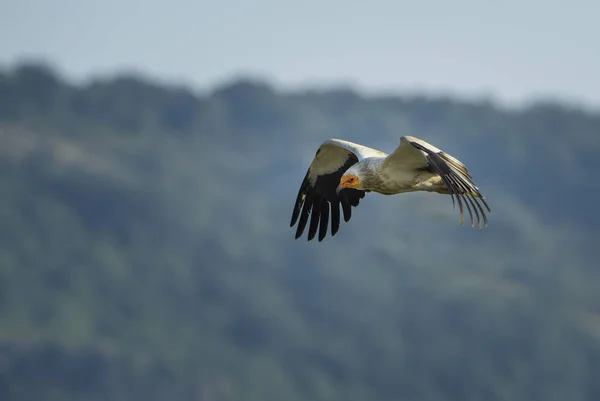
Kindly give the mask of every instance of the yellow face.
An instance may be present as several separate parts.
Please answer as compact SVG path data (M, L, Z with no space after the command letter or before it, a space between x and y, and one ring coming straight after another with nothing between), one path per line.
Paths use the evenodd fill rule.
M357 188L359 185L359 177L353 174L346 174L341 177L340 183L338 188L340 189L349 188Z

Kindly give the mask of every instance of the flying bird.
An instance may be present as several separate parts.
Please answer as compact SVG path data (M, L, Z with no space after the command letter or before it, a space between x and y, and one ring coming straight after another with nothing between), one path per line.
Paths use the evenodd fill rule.
M298 222L295 238L301 237L308 223L308 241L312 240L318 232L318 242L326 237L330 220L332 237L338 232L340 224L340 206L346 223L351 219L352 207L357 207L368 191L388 195L419 191L434 192L451 195L454 208L458 202L460 213L460 224L464 224L464 207L468 210L471 220L471 226L475 226L475 216L481 231L483 222L487 227L488 221L482 204L488 212L492 211L479 191L465 165L455 158L423 140L410 136L402 136L398 147L389 155L379 150L340 139L331 139L322 143L310 165L298 192L291 219L290 228Z

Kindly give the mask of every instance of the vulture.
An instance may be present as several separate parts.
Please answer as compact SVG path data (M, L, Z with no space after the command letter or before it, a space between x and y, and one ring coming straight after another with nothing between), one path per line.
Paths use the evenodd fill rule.
M326 236L330 224L332 237L338 232L340 224L340 208L345 222L350 220L352 213L352 207L357 207L368 192L390 195L418 191L434 192L451 195L454 209L458 203L460 214L460 224L464 224L464 207L468 210L473 228L477 219L479 231L482 229L482 220L486 227L488 222L485 210L492 212L484 197L474 183L468 170L462 162L423 140L410 136L402 136L398 147L390 154L358 144L339 139L330 139L323 142L317 151L300 186L292 213L290 227L297 223L295 238L300 239L308 223L308 241L312 240L318 232L318 242L322 241Z

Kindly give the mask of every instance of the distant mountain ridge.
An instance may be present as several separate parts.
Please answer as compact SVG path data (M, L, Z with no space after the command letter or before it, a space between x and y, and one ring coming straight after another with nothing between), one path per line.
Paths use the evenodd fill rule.
M597 238L600 218L596 212L600 199L593 173L600 170L600 114L558 104L536 104L521 110L502 110L493 104L409 96L366 96L347 90L283 92L265 82L236 81L203 95L130 76L72 86L45 65L30 64L0 73L0 399L25 400L42 396L59 399L198 400L243 400L525 400L600 400L600 306ZM335 236L320 243L295 240L289 219L298 187L319 143L335 136L392 152L402 135L414 135L432 143L465 162L492 208L489 227L481 232L459 224L450 197L434 194L410 194L388 197L369 194Z

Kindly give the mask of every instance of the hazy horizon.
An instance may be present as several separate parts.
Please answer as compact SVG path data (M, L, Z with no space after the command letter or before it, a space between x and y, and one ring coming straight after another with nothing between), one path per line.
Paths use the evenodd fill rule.
M93 5L64 0L51 3L30 0L5 3L0 18L0 64L8 66L30 59L47 61L69 80L79 82L93 77L133 71L161 81L188 85L199 91L209 90L238 76L256 76L283 88L348 86L365 93L412 92L468 98L481 97L511 105L547 98L594 107L600 106L600 83L595 77L600 68L599 38L600 29L593 20L600 11L599 3L581 0L567 6L535 0L524 3L511 0L499 2L464 0L450 4L436 0L418 3L382 1L363 4L334 1L326 3L308 2L291 7L269 0L259 0L251 4L234 1L210 4L179 0L168 2L108 1Z

